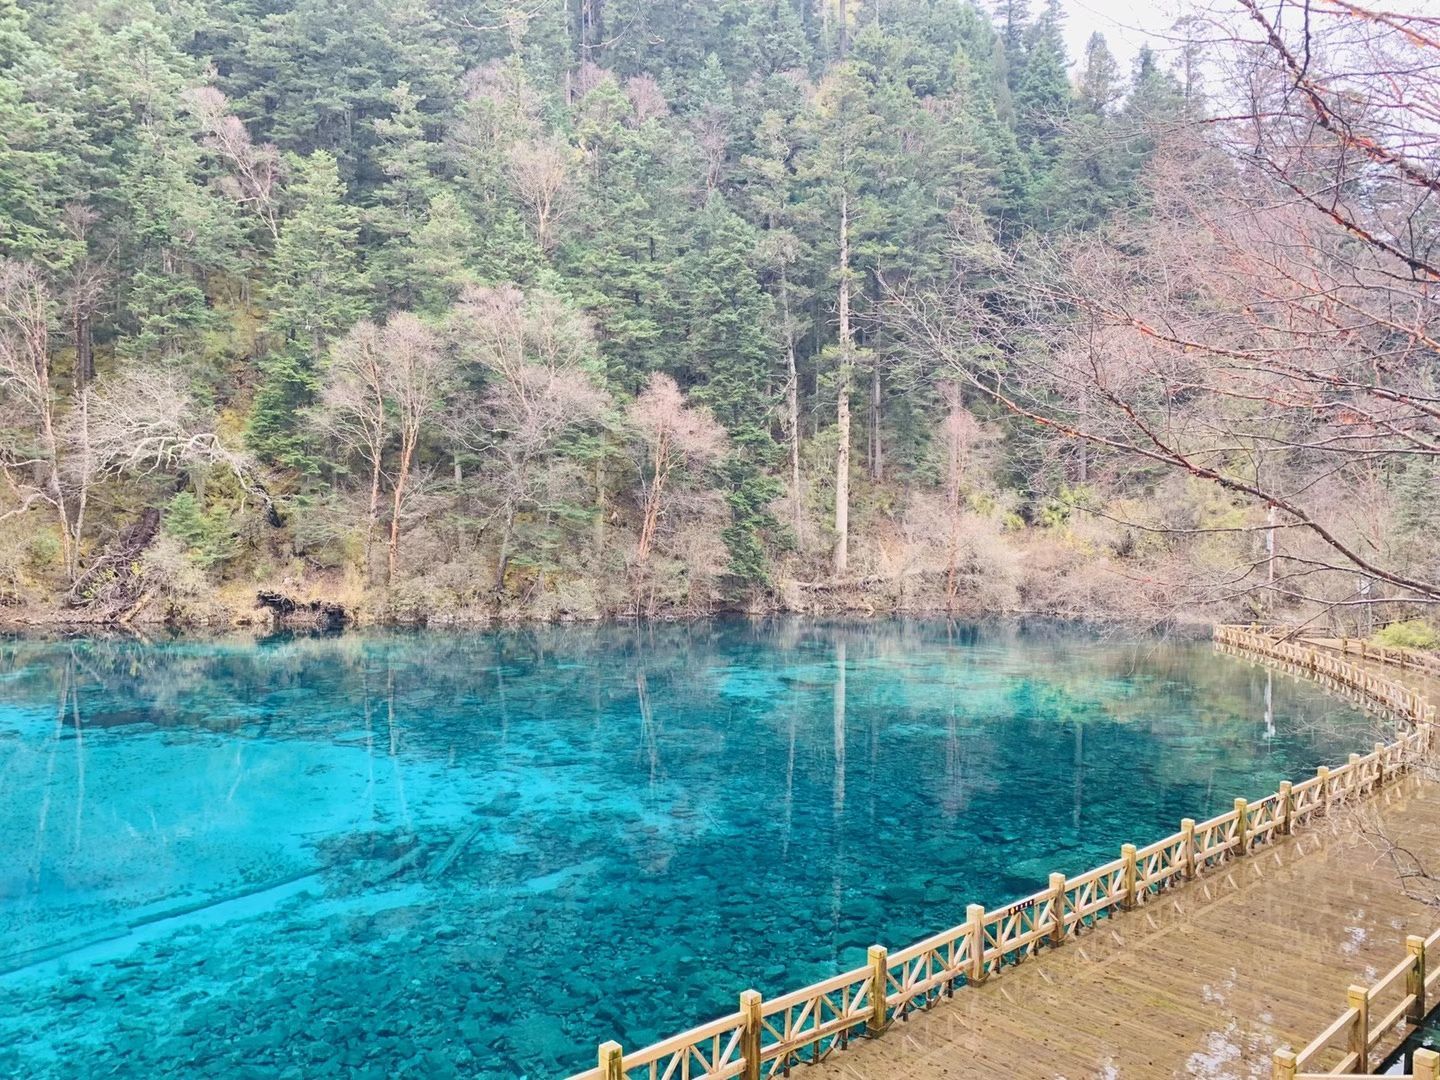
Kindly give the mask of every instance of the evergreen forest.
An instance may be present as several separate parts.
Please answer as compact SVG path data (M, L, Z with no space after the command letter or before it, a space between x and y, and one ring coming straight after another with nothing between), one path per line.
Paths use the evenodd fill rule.
M228 624L270 608L370 623L754 612L933 611L1269 619L1323 609L1361 621L1440 601L1437 367L1438 20L1240 0L1197 11L1122 63L1099 34L1069 56L1060 0L0 0L0 619Z

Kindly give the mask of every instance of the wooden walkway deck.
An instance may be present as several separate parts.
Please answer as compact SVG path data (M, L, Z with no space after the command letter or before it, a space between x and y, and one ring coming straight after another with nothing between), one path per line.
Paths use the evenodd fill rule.
M1428 934L1440 921L1433 883L1409 878L1403 883L1389 844L1402 846L1440 873L1440 782L1418 772L1378 795L1223 870L1155 898L1139 911L1102 924L1037 961L1008 969L894 1026L883 1038L853 1043L850 1051L792 1075L809 1080L952 1080L1001 1077L1040 1078L1270 1077L1273 1050L1307 1043L1344 1008L1347 984L1371 982L1405 956L1406 934Z

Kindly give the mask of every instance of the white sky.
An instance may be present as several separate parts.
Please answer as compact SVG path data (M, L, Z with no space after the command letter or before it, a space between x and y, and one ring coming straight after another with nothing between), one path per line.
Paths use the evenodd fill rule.
M1111 50L1127 73L1148 32L1165 33L1183 10L1182 0L1064 0L1063 5L1067 15L1064 29L1068 51L1072 62L1083 56L1084 46L1092 33L1098 31L1104 35ZM1152 40L1152 47L1161 52L1166 50L1167 42ZM1032 11L1039 8L1039 3L1032 3Z

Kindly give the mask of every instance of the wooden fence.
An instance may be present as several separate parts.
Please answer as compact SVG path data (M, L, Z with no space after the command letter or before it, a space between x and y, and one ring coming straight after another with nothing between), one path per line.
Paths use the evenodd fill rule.
M1361 659L1397 666L1403 669L1413 669L1432 676L1440 676L1440 657L1433 653L1408 648L1377 646L1360 639L1343 637L1338 639L1338 649L1345 655L1356 655Z
M1335 1021L1298 1053L1285 1049L1274 1052L1273 1080L1315 1080L1339 1076L1367 1076L1383 1054L1395 1048L1425 1018L1428 1003L1435 1003L1435 987L1440 981L1440 964L1432 971L1427 969L1427 955L1439 956L1440 929L1425 938L1410 935L1406 942L1406 957L1370 987L1354 985L1347 990L1347 1008ZM1415 1075L1440 1079L1436 1066L1440 1056L1422 1049L1415 1054ZM1428 1056L1422 1069L1422 1054Z
M1092 927L1099 920L1141 906L1161 891L1208 872L1312 822L1340 804L1368 795L1414 765L1426 748L1428 727L1418 723L1414 729L1336 768L1320 767L1314 776L1256 800L1236 798L1231 810L1201 822L1185 818L1179 831L1143 847L1123 844L1118 858L1071 878L1055 872L1044 889L995 911L973 903L964 922L899 950L871 945L865 965L767 1001L753 989L740 993L737 1011L628 1054L616 1041L599 1045L597 1066L573 1076L572 1080L767 1080L846 1048L854 1038L880 1035L895 1023L966 986L978 984L1046 948L1055 948ZM1215 641L1229 648L1289 662L1359 693L1366 704L1421 722L1434 714L1423 697L1340 657L1233 627L1216 627Z

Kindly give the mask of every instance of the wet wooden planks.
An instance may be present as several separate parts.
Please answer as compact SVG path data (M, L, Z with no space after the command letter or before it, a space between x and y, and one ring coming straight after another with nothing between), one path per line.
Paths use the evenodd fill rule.
M1305 1043L1343 1011L1347 984L1370 982L1403 958L1406 934L1428 934L1440 921L1426 884L1403 887L1389 845L1398 844L1440 868L1440 782L1415 775L1356 808L1339 811L1325 824L1230 865L1226 870L1162 895L1139 910L1104 922L1090 933L894 1025L883 1039L863 1041L802 1075L821 1078L957 1080L984 1077L1226 1077L1270 1077L1273 1050Z

